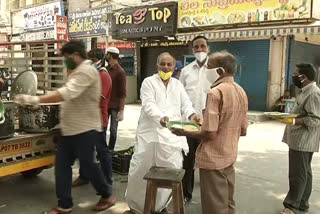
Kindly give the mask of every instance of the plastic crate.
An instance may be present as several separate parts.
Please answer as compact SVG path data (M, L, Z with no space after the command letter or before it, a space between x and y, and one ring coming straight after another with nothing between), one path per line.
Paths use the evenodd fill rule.
M129 171L130 161L132 157L134 147L131 147L125 150L114 151L112 154L112 171L119 174L123 175L127 175Z

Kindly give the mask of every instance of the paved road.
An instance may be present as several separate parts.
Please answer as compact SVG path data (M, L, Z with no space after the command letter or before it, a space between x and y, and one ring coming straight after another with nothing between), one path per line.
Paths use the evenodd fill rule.
M238 214L277 214L282 208L282 202L288 190L288 182L287 175L288 169L287 146L281 142L284 125L271 121L250 125L247 137L241 139L239 146L239 155L236 167L237 174L236 179L236 190L235 197L237 204ZM19 175L9 176L4 178L0 178L0 214L38 214L47 209L56 205L56 201L54 187L54 176L53 169L49 169L40 174L37 178L25 179ZM140 106L136 105L126 106L125 121L121 122L119 129L119 143L116 147L116 150L127 148L135 143L135 131L140 110ZM93 213L90 208L97 202L98 198L90 185L73 189L74 203L74 208L73 213L78 214ZM127 180L126 176L114 175L114 191L118 201L116 205L107 211L99 212L99 214L123 214L127 209L127 204L125 203L124 196ZM310 202L311 207L310 214L316 214L320 209L320 155L317 153L314 157L313 163L314 181L314 186L312 196ZM199 182L198 175L196 176L194 197L192 202L186 206L186 213L191 214L201 214ZM74 177L78 176L78 169L76 165L74 168Z

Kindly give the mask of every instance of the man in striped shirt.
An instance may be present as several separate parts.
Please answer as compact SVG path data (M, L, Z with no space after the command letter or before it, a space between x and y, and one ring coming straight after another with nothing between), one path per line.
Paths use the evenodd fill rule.
M311 164L313 153L319 151L320 131L320 89L316 86L315 79L315 68L310 64L298 64L292 78L292 80L296 87L300 88L301 92L297 97L295 106L291 113L300 115L296 118L290 118L282 119L281 122L288 124L286 127L283 138L283 142L289 146L289 183L290 189L283 203L285 208L282 213L285 214L298 214L307 213L309 209L309 205L308 201L312 191L312 173Z

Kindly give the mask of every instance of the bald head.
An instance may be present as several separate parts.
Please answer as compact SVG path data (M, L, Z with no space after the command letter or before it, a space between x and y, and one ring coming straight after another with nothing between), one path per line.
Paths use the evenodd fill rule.
M227 51L222 51L213 53L209 56L208 63L208 68L210 69L220 67L222 67L228 74L233 75L236 73L237 69L237 64L236 59L232 54Z
M173 56L168 52L164 52L160 54L157 58L157 65L159 65L159 63L161 60L161 59L165 57L166 58L171 58L173 61L175 65L175 60Z
M176 60L174 58L171 54L167 52L163 52L158 56L157 61L158 70L163 70L164 72L173 71L175 67Z

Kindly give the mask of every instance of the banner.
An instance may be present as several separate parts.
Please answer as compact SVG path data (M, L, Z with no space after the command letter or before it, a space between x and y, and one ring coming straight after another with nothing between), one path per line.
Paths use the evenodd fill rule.
M141 47L163 47L176 46L180 46L187 45L187 42L179 41L174 41L170 42L172 41L162 42L152 42L148 41L150 42L141 42Z
M311 18L312 11L311 4L312 0L178 0L178 20L177 24L178 28L189 28L201 26L207 26L233 24L266 22L284 20L307 19Z
M106 23L103 18L103 14L107 14L112 12L112 5L102 7L98 8L93 8L82 11L69 12L68 17L68 22L69 28L68 26L69 36L72 37L86 36L97 35L106 35Z
M136 38L158 36L170 36L175 34L176 32L177 3L173 2L159 4L151 5L147 5L139 7L130 8L122 9L113 13L112 20L111 34L113 38Z
M136 47L136 43L132 42L113 42L108 44L109 47L115 47L119 49L135 49ZM97 43L97 48L101 49L105 49L105 43Z
M57 14L55 24L55 39L58 40L66 40L68 39L67 24L67 17L65 16L58 16ZM57 49L59 50L62 46L64 44L60 43L55 43L55 49Z
M0 65L4 65L5 64L5 60L3 60L9 56L9 53L0 53ZM7 34L3 33L0 33L0 43L4 43L9 41L8 40ZM0 51L8 51L8 46L6 45L0 45Z
M55 2L41 5L30 8L24 9L23 8L22 13L24 20L24 30L28 31L33 30L38 30L50 28L54 28L55 20L55 16L58 15L64 15L63 2L61 1L57 1L59 2Z
M54 39L55 35L55 33L54 29L47 29L49 30L45 30L34 32L29 32L22 34L20 34L20 41L40 41L45 40Z

